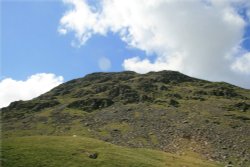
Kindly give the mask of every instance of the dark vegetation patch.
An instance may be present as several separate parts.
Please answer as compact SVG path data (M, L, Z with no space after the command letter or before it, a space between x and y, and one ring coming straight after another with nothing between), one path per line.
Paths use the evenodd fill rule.
M80 89L82 90L78 90L77 92L72 94L71 97L76 98L83 98L89 95L93 94L95 93L91 90L85 89Z
M250 110L250 103L247 103L244 101L240 102L238 102L234 104L230 104L229 106L223 107L229 111L237 111L246 112Z
M250 109L250 104L249 104L245 102L239 102L241 103L237 103L233 105L234 108L244 112Z
M114 103L111 99L103 98L87 98L89 99L82 100L78 100L71 103L66 107L71 108L83 110L88 112L92 112L94 110L103 108L108 107Z
M150 72L145 75L149 76L153 76L151 77L154 78L156 82L162 82L166 84L170 83L175 84L181 83L184 82L193 82L198 80L194 78L188 76L175 71L161 71L159 72Z
M216 89L215 89L210 92L211 95L218 96L222 96L228 98L229 98L240 96L234 91L234 89L226 87L220 87Z
M57 100L36 100L34 101L17 101L13 102L7 107L2 109L3 113L5 111L18 110L18 109L30 111L38 111L48 108L53 107L60 104Z

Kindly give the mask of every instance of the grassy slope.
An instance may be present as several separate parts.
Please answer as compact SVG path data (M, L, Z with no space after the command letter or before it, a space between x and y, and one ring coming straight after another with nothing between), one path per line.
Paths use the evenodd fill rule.
M58 166L62 167L65 166L76 167L80 166L89 167L130 167L160 167L164 166L175 167L187 166L198 167L214 167L220 165L202 160L196 154L191 157L187 156L180 156L153 150L143 149L127 148L110 144L99 140L84 137L58 136L33 136L31 137L20 137L4 139L2 145L3 158L2 159L2 165L5 167L19 166L20 167L41 167L45 166L47 167ZM98 153L98 159L92 159L87 156L91 153Z

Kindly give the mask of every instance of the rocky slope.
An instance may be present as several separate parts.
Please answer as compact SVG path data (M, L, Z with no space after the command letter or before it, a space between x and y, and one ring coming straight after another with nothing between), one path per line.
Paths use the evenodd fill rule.
M2 109L2 138L5 139L12 137L42 135L52 135L63 136L70 135L90 137L98 139L118 145L129 147L140 147L154 149L181 155L185 155L195 153L211 161L217 161L227 164L237 166L250 166L250 90L245 89L221 82L210 82L190 77L178 72L170 71L152 72L145 74L139 74L127 71L118 73L96 73L90 74L82 78L69 81L34 99L29 101L19 101L11 103L8 107Z

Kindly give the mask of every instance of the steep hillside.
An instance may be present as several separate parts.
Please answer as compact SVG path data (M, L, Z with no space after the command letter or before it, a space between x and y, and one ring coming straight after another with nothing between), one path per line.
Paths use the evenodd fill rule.
M11 103L8 107L2 109L2 136L4 153L7 161L13 153L17 150L16 143L25 140L28 145L30 136L43 136L41 140L49 140L50 138L44 136L61 136L63 140L67 136L72 136L93 138L117 145L124 146L118 148L144 148L157 150L165 152L175 156L188 156L199 155L199 159L205 159L214 163L219 162L230 165L239 166L250 166L250 90L240 88L226 83L210 82L190 77L174 71L162 71L160 72L152 72L145 74L139 74L132 72L110 73L96 73L90 74L83 78L73 80L63 84L44 94L39 97L29 101L20 101ZM12 144L12 151L5 147Z

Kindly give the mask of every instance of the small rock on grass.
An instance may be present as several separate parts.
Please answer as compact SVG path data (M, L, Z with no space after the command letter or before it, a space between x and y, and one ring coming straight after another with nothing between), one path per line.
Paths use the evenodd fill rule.
M98 153L91 153L90 155L89 153L89 158L94 159L96 159L98 157Z

